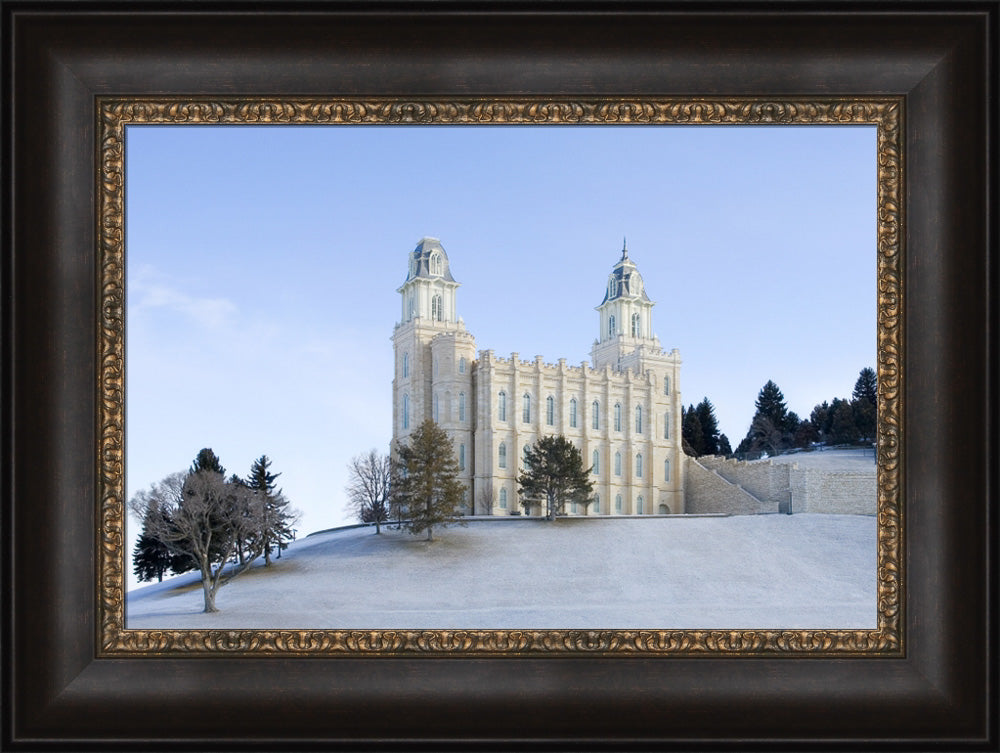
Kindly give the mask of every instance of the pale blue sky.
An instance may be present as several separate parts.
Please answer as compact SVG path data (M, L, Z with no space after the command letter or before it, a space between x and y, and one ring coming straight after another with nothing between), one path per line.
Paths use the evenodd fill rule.
M679 348L683 361L680 386L685 405L709 396L734 447L746 433L760 386L772 378L784 392L790 409L806 418L815 403L850 393L860 368L876 365L876 128L864 126L474 126L130 126L127 131L127 495L187 466L201 447L213 447L229 471L245 474L256 457L267 453L286 493L304 513L301 534L347 521L343 490L349 457L373 447L386 450L391 436L392 331L400 310L396 289L405 278L407 255L424 234L440 238L460 284L456 305L479 348L577 363L589 358L607 275L620 256L623 235L654 302L653 328L665 349Z

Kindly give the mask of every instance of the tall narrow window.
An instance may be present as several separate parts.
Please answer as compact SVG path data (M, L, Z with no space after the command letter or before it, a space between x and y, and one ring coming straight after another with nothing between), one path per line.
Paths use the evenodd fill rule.
M499 494L499 507L502 509L507 509L508 503L507 488L501 488Z
M663 433L664 439L670 439L670 413L665 411L663 420L664 424L664 428Z
M405 378L409 376L409 357L408 352L403 354L403 367L402 365L403 377Z
M458 372L464 374L466 370L466 360L464 357L460 357L458 367Z
M500 392L498 396L498 419L501 421L506 421L507 405L507 397L505 392Z
M434 422L437 423L439 418L439 402L437 393L434 393L432 400L432 417Z
M669 459L664 459L664 481L669 483L670 479L670 463Z
M592 471L593 475L600 475L600 451L595 449L592 454Z
M464 444L460 444L459 449L459 470L464 472L466 463L465 460L466 453Z
M546 422L548 426L554 425L554 399L551 395L546 400Z
M664 380L664 394L669 396L670 392L670 377L665 375Z
M409 429L409 398L408 394L403 394L403 406L402 410L403 414L402 419L404 429Z
M640 315L637 313L633 313L631 317L631 331L632 337L641 337L641 328Z
M570 400L569 411L569 423L571 428L577 428L577 401L575 397Z
M459 402L458 407L459 421L463 423L466 419L466 403L465 392L459 394Z
M621 476L622 472L621 453L616 451L614 458L614 470L615 476Z
M637 434L641 434L643 430L642 425L642 406L636 406L635 417L635 425Z
M574 500L571 504L571 511L574 515L578 513L578 503Z
M595 514L600 514L601 509L600 508L600 495L595 493L593 501L593 506L592 508Z
M615 334L615 316L610 314L608 322L608 333L609 337L613 337Z
M609 298L614 298L617 294L617 281L615 278L611 278L609 285Z
M614 407L614 420L613 425L615 431L622 431L622 408L620 403L616 403Z
M430 261L430 270L431 274L436 275L441 275L441 256L438 254L432 254Z
M643 474L643 457L641 453L636 455L636 478L642 478Z
M432 307L431 316L432 320L439 321L443 321L443 303L441 295L434 295L432 298Z
M622 512L622 498L620 494L617 494L615 500L615 508L616 512Z
M530 423L531 417L531 396L526 392L523 396L523 400L522 419L524 423Z
M640 515L644 514L644 498L640 495L637 499L637 513Z
M592 404L592 428L595 430L599 430L600 426L599 409L599 402L595 400Z
M498 450L498 467L502 469L507 468L507 449L505 443L500 443Z

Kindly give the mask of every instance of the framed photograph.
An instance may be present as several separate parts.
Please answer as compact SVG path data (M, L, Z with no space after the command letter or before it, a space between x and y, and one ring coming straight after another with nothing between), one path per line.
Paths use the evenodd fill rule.
M114 13L36 4L4 6L8 148L5 355L9 581L5 603L6 679L15 703L4 709L5 744L26 749L53 742L126 748L148 739L164 746L323 747L637 747L767 745L919 746L957 741L970 750L995 743L995 606L987 575L995 560L996 403L995 262L985 195L996 174L986 148L995 80L992 3L959 14L894 10L846 15L816 4L775 15L756 8L701 14L705 6L420 7L331 6L167 13L122 3ZM604 609L491 609L492 580L480 571L447 620L448 599L406 621L362 603L362 592L336 592L363 616L330 623L279 607L258 620L178 617L163 591L142 603L126 598L136 528L125 507L157 467L136 446L193 441L169 422L228 424L249 440L307 433L291 417L307 412L331 442L356 433L335 393L351 391L354 412L391 420L393 440L409 440L422 417L447 428L472 529L519 530L558 510L520 503L510 465L556 426L586 458L594 495L559 510L558 527L592 539L600 524L660 526L731 511L713 490L722 478L746 510L776 514L724 519L810 522L809 513L863 512L856 530L798 528L773 544L764 530L729 532L799 564L768 576L797 597L761 590L726 552L709 559L725 610L687 614L606 597ZM867 228L870 266L842 276L869 280L871 363L845 364L848 375L873 365L878 413L871 470L825 480L822 506L797 467L690 460L680 448L685 410L681 359L652 317L694 327L698 302L676 293L700 267L676 262L661 295L639 254L662 255L664 204L687 196L747 215L742 222L677 221L678 242L705 259L704 300L717 317L736 227L784 237L774 257L755 251L776 287L818 286L792 299L828 352L854 320L825 299ZM585 281L566 272L567 248L615 221L637 226L629 238L598 243L616 258L591 271L600 300L589 361L565 362L578 346L561 339L543 359L493 351L531 328L510 318L548 310L518 280L555 274L582 299ZM480 336L463 314L459 250L421 228L393 260L375 247L397 242L391 216L404 214L408 197L462 240L490 235L470 280L505 279L470 310L509 319ZM278 424L255 434L218 406L262 396L267 384L308 385ZM385 337L392 400L361 397L358 372L380 363L363 345L380 335L361 324L395 296ZM743 268L736 322L751 334L718 345L745 366L737 341L780 341ZM818 185L853 185L850 163L867 159L870 214L858 230ZM545 222L491 221L475 207L523 217L531 209L572 225L560 240L530 239ZM609 207L607 222L593 224L585 178L560 151L601 175L588 192ZM290 449L286 464L343 467L347 458ZM781 185L785 212L772 221L752 197ZM285 383L256 349L270 343L299 378ZM860 133L859 146L798 145L799 137ZM463 200L465 223L451 223L424 199ZM641 566L621 560L638 593L653 593ZM340 330L303 324L340 304ZM646 143L667 134L707 139L698 147ZM850 540L854 559L815 547ZM799 344L800 360L818 361L825 348ZM265 283L259 298L224 292ZM564 299L547 317L568 323ZM271 371L255 383L239 369ZM808 250L830 262L808 267ZM839 370L836 354L818 372ZM319 215L335 228L309 228ZM400 598L395 615L416 609ZM306 595L318 604L330 587Z

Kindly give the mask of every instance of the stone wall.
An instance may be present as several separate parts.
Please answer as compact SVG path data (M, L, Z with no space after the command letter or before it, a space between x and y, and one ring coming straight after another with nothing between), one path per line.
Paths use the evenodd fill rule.
M778 512L777 504L759 499L740 486L731 483L715 471L702 465L698 460L688 457L686 470L685 509L687 513L696 513L756 514L764 512Z
M703 456L698 459L704 466L719 473L722 477L731 483L740 485L759 499L777 502L787 501L790 484L790 473L793 466L786 464L777 464L767 461L747 462L724 458L720 456Z
M877 484L874 470L870 473L854 471L827 471L816 469L800 469L793 473L792 503L793 507L792 512L853 514L872 515L876 514Z

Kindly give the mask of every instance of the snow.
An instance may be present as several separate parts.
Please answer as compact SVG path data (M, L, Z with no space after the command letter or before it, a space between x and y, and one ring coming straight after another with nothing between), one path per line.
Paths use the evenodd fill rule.
M126 628L449 629L574 629L703 628L868 629L876 627L876 519L864 515L771 515L747 516L679 516L562 518L552 522L529 518L474 519L466 525L437 529L432 543L391 528L376 536L372 527L355 527L313 535L292 544L268 569L258 565L217 591L217 613L204 614L200 581L193 572L128 593Z
M866 449L822 449L806 452L798 452L770 457L769 460L774 464L796 464L803 469L812 469L830 471L874 471L876 466L875 452L872 448Z

